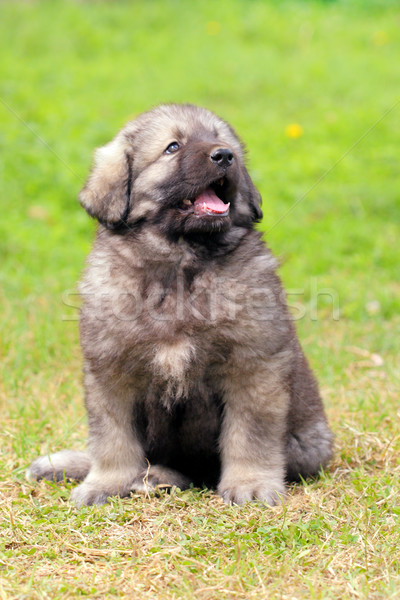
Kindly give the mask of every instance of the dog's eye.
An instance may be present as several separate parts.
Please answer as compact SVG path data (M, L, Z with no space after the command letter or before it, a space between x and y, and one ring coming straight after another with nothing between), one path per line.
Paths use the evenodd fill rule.
M174 141L175 142L170 143L166 149L164 151L165 154L170 154L176 152L178 149L179 151L180 146L178 142Z

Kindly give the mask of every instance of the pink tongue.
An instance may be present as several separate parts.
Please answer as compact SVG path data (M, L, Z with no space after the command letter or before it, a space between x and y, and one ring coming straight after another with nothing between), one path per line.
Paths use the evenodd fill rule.
M211 188L208 188L197 197L194 202L195 212L199 214L210 212L218 214L226 213L229 207L229 206L222 201L215 193Z

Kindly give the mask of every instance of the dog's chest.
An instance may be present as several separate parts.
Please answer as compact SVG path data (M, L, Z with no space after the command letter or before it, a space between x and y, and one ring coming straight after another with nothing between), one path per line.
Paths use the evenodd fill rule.
M176 273L167 286L159 289L159 304L150 303L146 318L146 322L150 315L152 358L149 365L154 379L166 386L166 393L176 397L188 395L194 381L203 379L208 368L211 356L215 361L215 349L218 344L218 335L221 318L218 296L217 282L212 274L204 273L191 278L182 270ZM155 282L153 291L149 291L148 299L154 298L159 282Z
M197 352L195 343L188 338L182 338L172 341L159 341L154 344L154 356L151 363L151 367L156 377L163 380L170 380L183 382L187 379L187 374L191 371L191 367L195 360Z

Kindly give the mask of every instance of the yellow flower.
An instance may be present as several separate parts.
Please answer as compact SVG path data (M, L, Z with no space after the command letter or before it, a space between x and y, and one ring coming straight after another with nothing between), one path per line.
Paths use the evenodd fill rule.
M221 27L220 23L215 21L209 21L206 26L206 30L208 35L216 35L220 33Z
M285 129L285 135L291 139L295 139L301 137L303 134L303 127L296 123L292 123L294 124L289 124Z

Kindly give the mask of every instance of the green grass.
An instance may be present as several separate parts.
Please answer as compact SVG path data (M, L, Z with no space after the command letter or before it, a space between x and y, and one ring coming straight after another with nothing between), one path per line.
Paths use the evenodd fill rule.
M195 1L162 0L151 2L2 2L0 9L0 41L1 201L0 240L1 362L0 405L2 420L0 455L0 598L75 598L80 596L195 599L383 599L400 597L399 414L400 291L399 240L400 209L398 135L400 120L398 69L400 12L397 2L325 1L268 2L259 0ZM305 314L297 322L300 337L320 382L337 447L334 461L321 479L292 489L285 507L271 509L257 504L228 508L212 492L193 490L159 498L116 500L106 507L77 510L68 503L70 485L27 484L23 470L36 455L50 450L83 446L86 435L80 369L81 364L73 290L93 238L94 226L75 200L88 171L93 149L109 140L128 118L162 101L188 101L209 107L232 123L249 145L249 169L263 196L265 239L282 261L281 273L292 305ZM300 124L304 134L292 139L285 132L289 124Z

